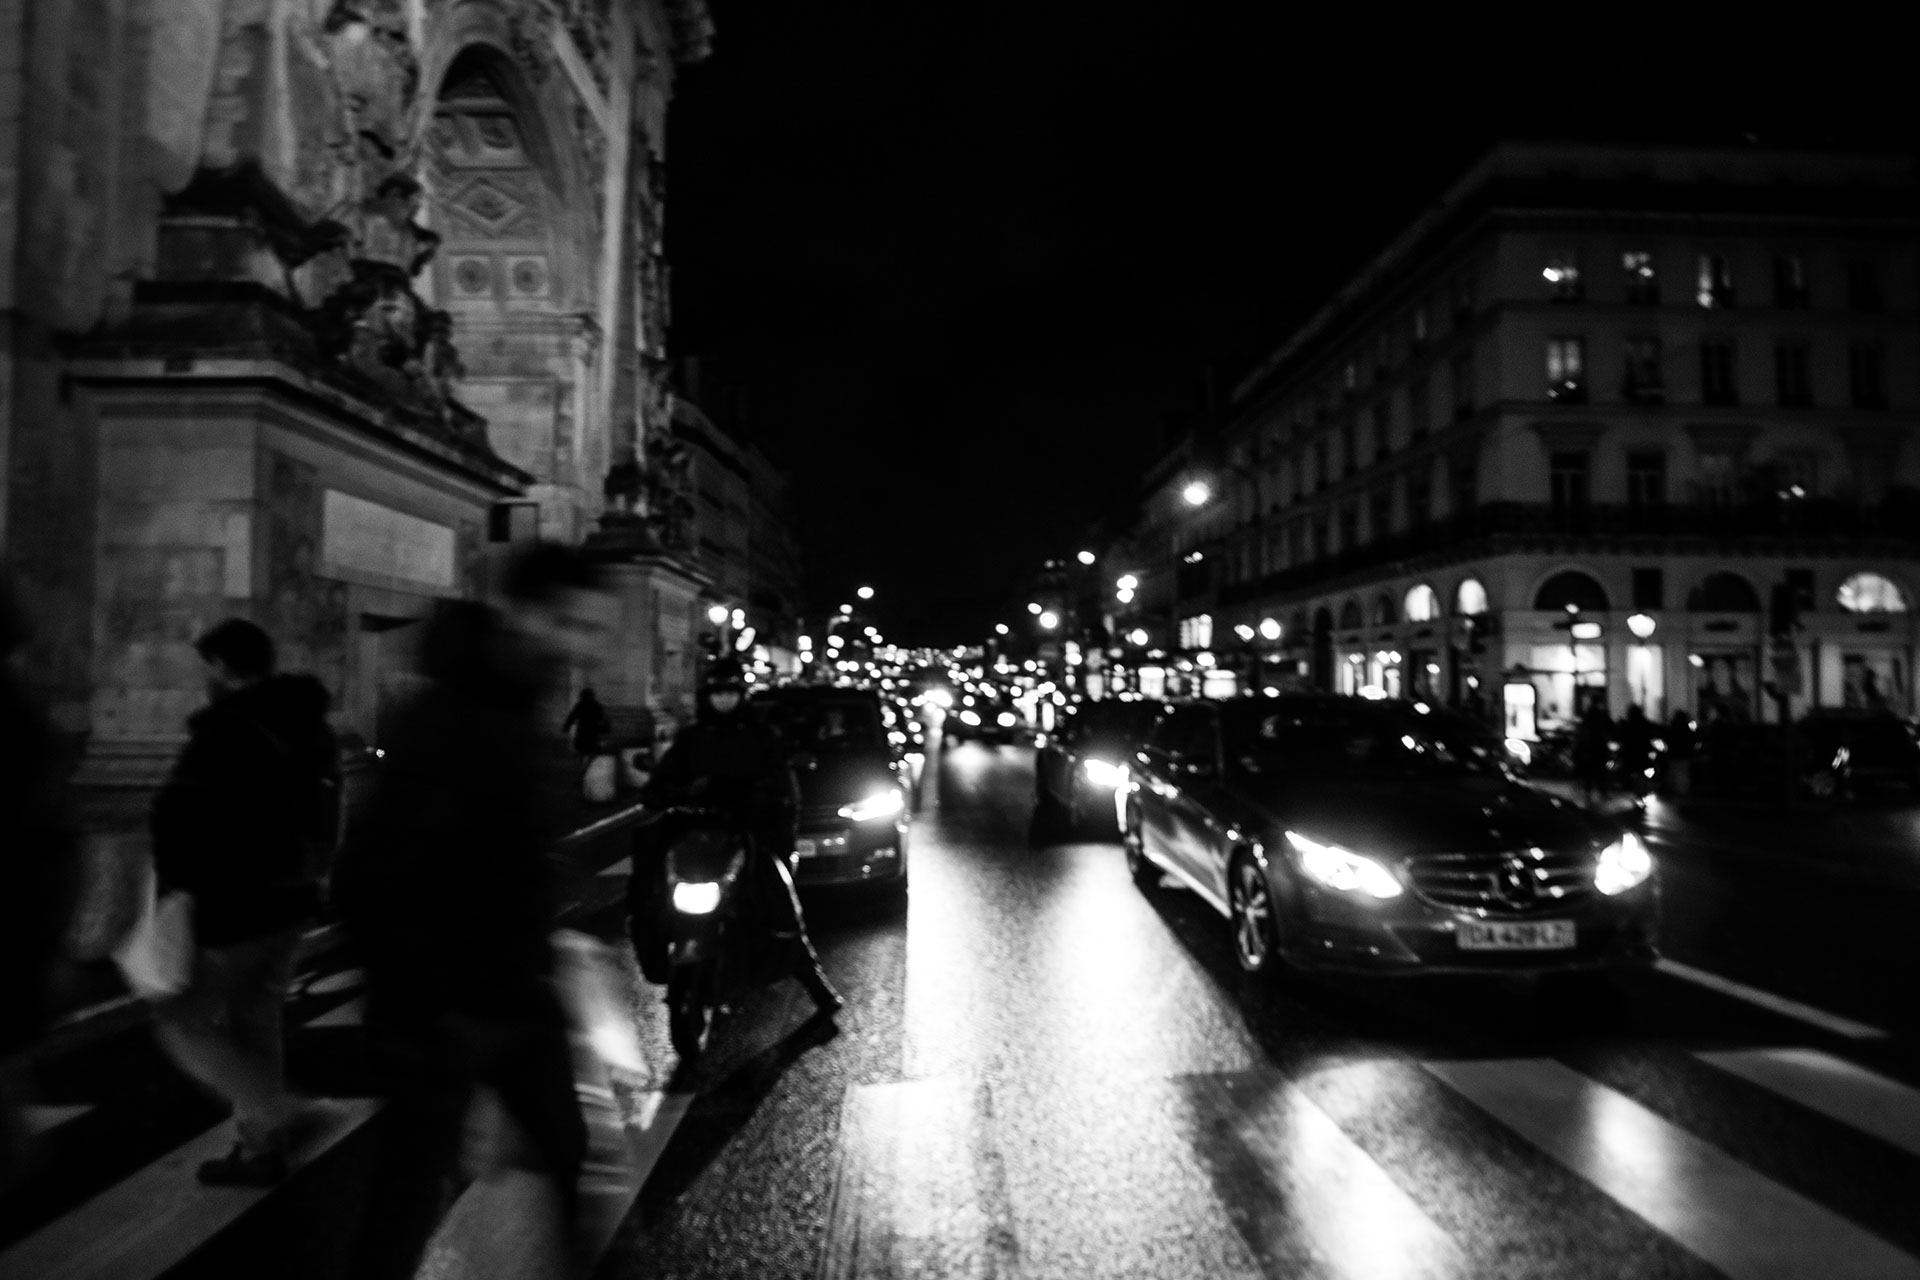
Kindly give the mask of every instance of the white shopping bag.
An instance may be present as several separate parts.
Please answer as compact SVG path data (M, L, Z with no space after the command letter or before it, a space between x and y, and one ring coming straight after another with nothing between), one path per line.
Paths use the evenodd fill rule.
M617 792L618 770L618 758L613 755L599 755L592 758L585 771L583 782L584 798L590 803L606 803L615 799Z
M193 902L191 895L179 891L159 895L150 862L144 869L144 883L141 891L145 906L136 924L111 955L131 989L142 998L158 1001L181 993L191 981L194 961Z

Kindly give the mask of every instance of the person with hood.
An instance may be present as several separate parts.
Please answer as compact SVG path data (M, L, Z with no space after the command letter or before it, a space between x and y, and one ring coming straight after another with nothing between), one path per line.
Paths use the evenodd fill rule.
M238 1139L230 1154L200 1166L201 1181L217 1185L271 1185L287 1174L286 1154L303 1109L286 1087L282 1015L300 937L319 909L339 826L340 780L337 744L326 718L330 697L313 676L276 674L274 647L267 633L250 621L234 618L220 623L194 643L205 668L209 705L188 720L188 740L154 803L150 819L158 892L185 892L192 897L195 956L189 985L157 1010L158 1038L180 1069L233 1107Z
M412 1277L459 1174L463 1127L483 1090L497 1101L513 1162L550 1180L564 1233L572 1237L587 1133L576 1096L566 1014L554 984L557 893L549 851L562 822L546 789L546 701L574 667L589 664L606 621L598 568L575 549L540 543L513 560L504 576L504 610L476 601L449 602L427 622L417 659L426 685L392 719L375 787L342 852L333 900L364 961L368 979L367 1036L387 1104L366 1211L350 1274L365 1280Z
M696 721L679 732L642 789L642 799L654 809L687 804L716 808L736 817L751 838L754 850L752 889L771 946L785 950L785 967L809 994L822 1015L832 1016L844 1003L827 978L807 933L787 862L794 842L798 789L779 733L754 717L747 707L744 669L737 660L722 657L709 664L698 692ZM630 887L630 926L644 975L654 982L666 980L665 857L680 824L658 819L638 831Z
M580 756L590 758L599 754L601 741L611 726L610 718L591 687L583 689L562 724L562 733L571 731L573 748Z

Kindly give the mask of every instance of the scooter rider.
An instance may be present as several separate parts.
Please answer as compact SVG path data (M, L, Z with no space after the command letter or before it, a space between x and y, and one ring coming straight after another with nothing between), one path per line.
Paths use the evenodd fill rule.
M699 690L696 721L679 732L640 793L650 808L689 804L713 808L737 817L753 841L753 894L771 945L787 950L790 970L824 1015L834 1013L843 1001L828 981L810 941L788 867L794 839L798 789L780 735L754 717L747 708L744 672L737 660L722 658L710 663ZM666 964L662 913L665 881L664 856L678 829L673 823L655 822L636 836L630 921L640 965L649 980L664 981Z

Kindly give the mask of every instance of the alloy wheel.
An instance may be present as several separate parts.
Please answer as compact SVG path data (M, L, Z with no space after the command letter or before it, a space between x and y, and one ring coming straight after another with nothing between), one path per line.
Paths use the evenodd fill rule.
M1234 933L1236 957L1243 971L1251 973L1261 972L1268 967L1273 947L1274 910L1271 892L1261 869L1249 859L1244 858L1235 863L1230 885L1231 922Z

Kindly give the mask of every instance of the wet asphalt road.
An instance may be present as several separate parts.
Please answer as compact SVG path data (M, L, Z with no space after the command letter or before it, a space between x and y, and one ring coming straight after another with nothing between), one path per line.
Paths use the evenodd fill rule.
M833 1036L820 1035L805 997L785 982L733 1013L705 1061L663 1087L694 1096L598 1274L635 1277L914 1276L1920 1276L1920 1084L1899 981L1911 900L1899 892L1727 864L1727 851L1669 822L1664 873L1670 956L1892 1030L1890 1035L1843 1034L1665 973L1644 975L1611 1002L1519 986L1248 981L1235 968L1224 923L1192 895L1168 885L1143 894L1105 833L1047 834L1031 830L1031 750L965 745L932 760L914 837L908 910L821 895L809 901L815 939L850 1004ZM661 1021L646 1001L639 1012L653 1061L671 1064Z

